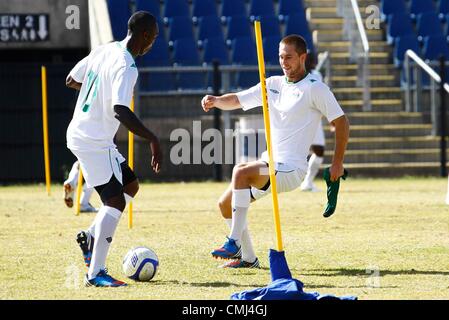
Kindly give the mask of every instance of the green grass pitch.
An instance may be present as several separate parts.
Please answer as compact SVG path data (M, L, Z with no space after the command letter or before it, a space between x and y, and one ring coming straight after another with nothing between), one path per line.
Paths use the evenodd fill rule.
M160 260L160 267L156 276L150 283L138 283L130 280L127 288L83 288L82 280L86 270L83 264L80 250L74 240L77 231L88 227L93 219L93 214L82 214L78 217L62 203L62 185L53 185L51 197L46 196L44 185L0 187L0 299L227 299L234 292L267 285L270 281L267 254L275 239L270 196L251 206L249 214L250 231L262 266L259 270L231 270L218 268L221 262L211 258L210 251L224 242L229 229L219 215L216 201L227 184L206 182L202 183L161 183L143 184L134 203L134 228L128 231L126 214L122 218L113 242L107 264L111 274L126 281L121 270L121 260L130 247L145 245L155 250ZM354 294L360 299L449 299L449 206L443 204L448 180L435 178L371 179L350 179L342 182L338 206L335 215L328 219L321 217L326 200L324 181L316 183L323 191L316 193L303 193L298 190L279 196L283 241L288 262L294 277L304 282L305 290L338 295ZM97 206L100 199L95 195L92 202Z

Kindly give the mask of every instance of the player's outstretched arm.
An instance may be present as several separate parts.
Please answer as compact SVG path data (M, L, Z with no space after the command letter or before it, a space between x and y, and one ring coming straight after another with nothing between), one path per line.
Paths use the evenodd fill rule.
M242 107L240 103L236 94L230 93L231 94L227 94L220 96L216 96L208 95L204 96L201 102L202 107L205 112L207 112L213 108L215 107L220 109L223 110L233 110L238 109Z
M330 123L335 127L335 147L334 154L330 170L331 182L336 180L343 175L344 171L343 164L344 156L349 137L349 122L346 116L347 115L343 115L334 120Z
M128 130L137 135L149 141L152 155L151 164L153 171L157 173L159 172L161 167L162 161L162 154L158 138L148 129L142 123L137 117L128 107L120 105L115 105L114 108L115 114L116 112L115 118L119 120Z
M80 90L82 83L80 83L76 81L69 75L66 79L66 86L73 89L78 90Z

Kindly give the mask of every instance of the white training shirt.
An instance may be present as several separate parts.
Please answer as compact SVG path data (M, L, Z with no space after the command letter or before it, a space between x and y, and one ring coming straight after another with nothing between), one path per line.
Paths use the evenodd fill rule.
M289 83L284 76L274 76L266 79L272 145L274 162L283 163L293 168L307 170L307 156L322 116L326 117L330 122L343 115L344 113L328 86L319 80L316 76L309 74L297 83ZM260 83L247 90L237 93L239 101L245 111L262 105L261 88Z
M138 75L137 67L133 58L126 48L126 39L121 42L115 42L104 45L94 50L74 67L69 74L76 82L82 83L75 109L74 114L67 131L67 147L72 150L89 151L107 148L115 147L113 140L121 122L114 117L115 113L113 109L114 105L130 106L134 88Z

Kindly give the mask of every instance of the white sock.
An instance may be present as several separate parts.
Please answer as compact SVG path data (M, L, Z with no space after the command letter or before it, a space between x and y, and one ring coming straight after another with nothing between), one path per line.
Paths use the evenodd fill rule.
M240 241L242 237L243 230L247 227L247 215L248 209L250 205L250 189L234 189L232 192L232 206L233 210L232 215L232 225L230 234L229 238L236 240L237 244L240 245Z
M105 268L106 259L110 245L112 241L113 237L115 231L122 213L117 209L107 206L102 206L100 210L97 214L98 220L95 226L95 234L96 234L92 257L92 258L88 273L88 280L93 279L97 275L99 271Z
M89 228L88 231L95 239L95 225L98 219L97 220L98 214L96 217ZM129 202L133 200L133 197L125 193L124 194L125 199L127 206L129 203Z
M81 206L86 206L89 204L91 196L94 190L94 188L89 188L84 182L83 189L83 193L82 191L80 202Z
M77 161L76 160L74 164L73 164L68 176L68 177L64 182L64 184L69 184L75 189L77 185L78 176L79 172L79 162Z
M324 159L323 157L318 157L314 152L310 158L308 164L308 170L306 176L304 180L309 184L312 183L316 176Z
M242 233L242 236L240 242L241 242L242 260L252 263L257 259L253 246L251 238L249 232L247 224L246 225L246 226ZM225 219L225 221L229 227L230 228L232 228L232 219Z

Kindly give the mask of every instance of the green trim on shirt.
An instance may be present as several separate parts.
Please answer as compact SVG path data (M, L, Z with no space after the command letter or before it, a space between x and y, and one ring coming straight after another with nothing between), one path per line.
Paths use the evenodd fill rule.
M135 64L135 60L133 56L129 50L127 49L129 48L125 48L122 46L120 41L117 41L116 43L120 48L124 50L126 49L126 50L130 55L134 63L130 66L132 67L136 67L137 68Z
M298 83L303 80L307 77L309 73L307 73L309 72L305 73L304 77L302 78L297 81L293 82L288 80L288 79L285 75L285 80L287 84L294 84Z

